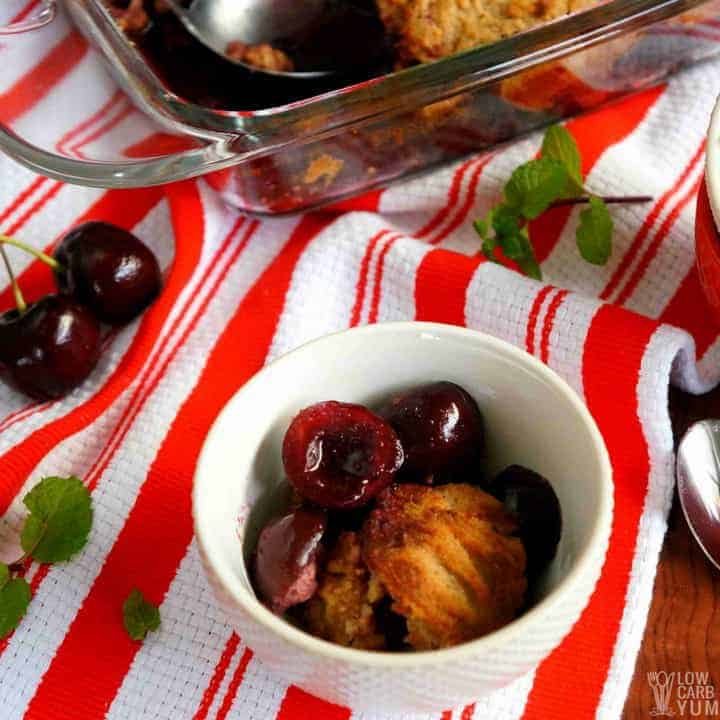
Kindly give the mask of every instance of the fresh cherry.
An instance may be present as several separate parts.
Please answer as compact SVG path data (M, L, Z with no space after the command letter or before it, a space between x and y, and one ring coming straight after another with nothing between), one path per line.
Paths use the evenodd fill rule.
M71 295L91 310L99 320L112 324L124 324L135 318L153 301L160 291L162 280L158 261L149 248L127 230L103 222L93 221L78 226L66 235L55 252L55 260L60 263L60 269L55 271L60 291Z
M275 613L281 615L292 606L310 599L317 589L318 556L322 548L321 542L326 526L326 515L321 510L300 507L269 523L260 533L254 558L253 569L255 587L263 602Z
M66 296L50 295L31 305L23 312L12 310L0 315L0 360L5 366L10 377L19 388L30 396L43 400L61 397L78 385L90 374L99 359L101 338L99 323L93 315L75 300Z
M285 435L282 452L285 471L290 482L301 496L322 507L346 510L357 508L365 504L391 483L403 460L402 448L396 434L388 423L361 405L330 401L316 404L301 411L293 420Z
M468 475L479 472L479 465L483 455L485 438L483 417L475 400L461 387L451 382L443 381L419 386L394 396L382 407L379 414L388 420L399 436L405 455L405 461L399 477L402 481L432 483L464 479Z
M519 534L525 547L527 559L527 573L529 578L536 578L554 558L562 529L561 506L552 485L540 474L519 465L512 465L501 472L490 482L487 490L504 504L505 508L516 515L519 523Z

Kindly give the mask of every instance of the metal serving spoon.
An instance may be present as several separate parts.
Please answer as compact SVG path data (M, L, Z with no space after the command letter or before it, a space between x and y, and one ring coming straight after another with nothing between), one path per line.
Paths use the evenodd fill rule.
M682 508L689 526L697 542L713 564L720 569L720 420L703 420L692 425L681 441L677 453L677 474L678 492Z
M242 65L254 71L287 78L308 79L325 77L336 73L338 69L331 67L301 69L290 71L272 70L253 66L228 53L228 47L237 42L250 47L265 44L276 46L298 45L302 53L303 40L307 43L312 42L312 28L322 20L324 15L337 0L192 0L188 3L181 0L167 0L168 4L190 33L206 46L229 61Z

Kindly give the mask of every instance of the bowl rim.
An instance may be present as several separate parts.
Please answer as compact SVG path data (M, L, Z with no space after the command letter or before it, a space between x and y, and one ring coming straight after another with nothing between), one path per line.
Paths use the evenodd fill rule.
M225 592L258 624L284 641L306 652L330 659L363 666L412 669L444 662L462 661L506 643L537 624L579 592L586 594L580 609L587 604L605 561L613 519L613 489L612 468L603 438L590 412L574 390L554 371L530 354L509 343L479 331L463 327L431 322L402 321L373 324L327 334L303 344L267 364L236 392L216 418L205 439L193 478L192 507L195 534L201 554ZM587 545L579 555L569 572L545 598L508 624L484 636L450 648L402 653L363 650L344 647L316 637L292 625L266 608L255 595L247 590L234 572L213 558L204 539L212 530L204 521L202 496L204 488L213 479L205 469L208 464L214 435L219 432L234 402L251 387L261 382L268 369L290 365L296 355L325 342L336 341L349 333L373 335L379 333L399 334L404 332L456 338L477 343L506 354L538 374L575 409L591 439L599 463L600 501ZM587 589L586 577L595 575L591 587Z

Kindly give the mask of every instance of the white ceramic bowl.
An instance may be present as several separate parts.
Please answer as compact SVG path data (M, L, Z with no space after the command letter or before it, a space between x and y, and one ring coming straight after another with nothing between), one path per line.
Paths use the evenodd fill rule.
M389 323L360 328L321 338L293 351L264 368L236 394L217 419L207 439L196 471L193 499L196 532L205 569L212 586L240 636L276 674L329 701L367 711L438 711L471 701L513 681L536 665L561 641L575 623L593 591L605 557L612 520L612 472L602 438L588 411L568 385L538 360L508 344L480 333L447 325L419 323ZM300 409L323 399L372 403L401 388L433 380L450 380L463 386L476 398L486 418L491 471L516 462L536 470L552 480L563 512L563 532L557 555L542 581L538 603L506 627L479 639L453 648L428 652L393 654L343 648L311 636L273 615L255 598L245 565L257 536L258 527L277 507L278 485L282 481L281 444L287 425Z

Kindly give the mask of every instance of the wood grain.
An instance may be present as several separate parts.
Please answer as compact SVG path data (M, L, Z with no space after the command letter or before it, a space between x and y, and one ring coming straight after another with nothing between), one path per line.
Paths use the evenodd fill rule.
M624 720L648 720L655 705L651 689L647 679L647 672L668 671L692 671L709 672L716 691L720 696L720 574L705 557L693 539L682 512L676 494L654 587L652 604L630 691L623 714ZM676 442L690 424L699 419L720 416L720 388L707 396L693 397L671 390L670 403Z

